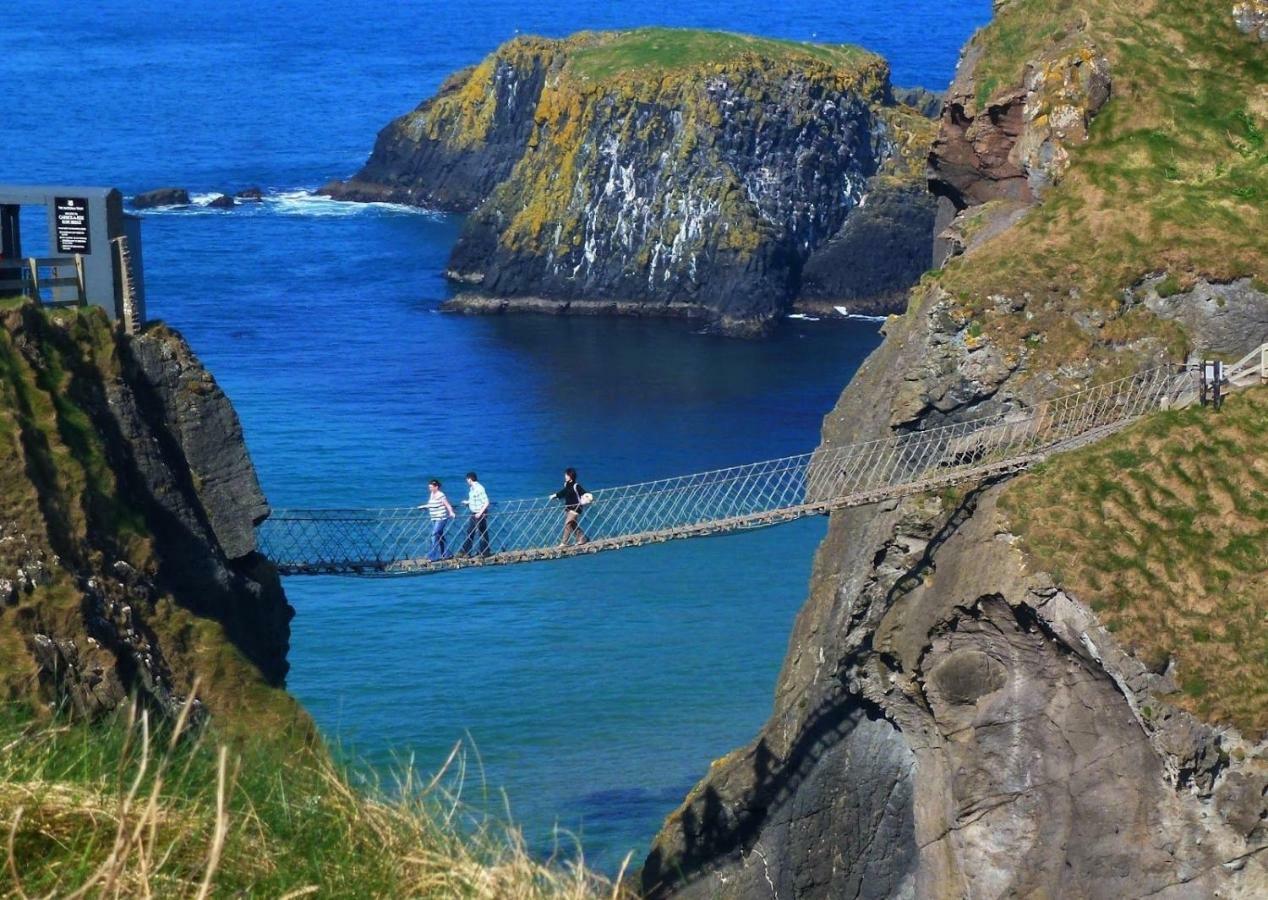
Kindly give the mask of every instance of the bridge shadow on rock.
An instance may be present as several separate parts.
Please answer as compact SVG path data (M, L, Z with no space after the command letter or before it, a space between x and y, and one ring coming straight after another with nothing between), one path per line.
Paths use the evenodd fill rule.
M820 884L830 895L875 873L871 834L882 831L893 836L891 846L883 851L891 859L915 848L910 783L911 760L885 751L877 742L892 744L897 732L874 704L839 687L812 709L789 752L782 758L773 752L764 736L744 752L744 762L730 767L717 786L711 783L693 796L670 819L660 841L647 858L642 873L642 888L649 898L664 898L749 855L760 840L764 848L760 878L764 887L773 873L771 887L800 895L808 884ZM810 833L796 824L823 807L833 807L856 824L871 823L866 833L843 839L832 853L810 853L811 846L835 839L836 834Z
M915 758L898 759L892 779L885 770L884 753L869 754L866 761L851 760L850 746L827 780L840 782L836 797L826 797L823 789L808 792L819 796L799 798L795 796L827 755L834 754L863 728L872 726L898 733L877 705L841 687L847 660L837 666L837 688L815 706L785 759L773 754L764 736L745 752L747 764L721 782L732 798L728 803L712 783L683 804L674 836L681 842L676 852L667 853L661 845L653 849L642 870L642 888L652 898L664 898L750 853L766 831L778 831L797 818L796 802L810 806L815 813L834 801L850 810L854 824L868 823L873 832L866 835L830 834L842 842L832 853L789 855L780 861L792 869L828 869L820 873L791 872L791 878L827 886L826 897L862 884L865 874L872 887L848 895L885 896L874 891L880 882L896 888L916 853L909 773ZM886 609L924 582L938 551L974 513L981 493L1007 478L996 475L973 486L928 541L919 558L889 587L882 605ZM776 889L789 876L784 865L773 867ZM862 796L870 789L884 795L884 804L875 804L875 797ZM850 659L871 651L870 636ZM775 837L773 844L789 846L787 835ZM794 883L788 888L800 896L803 892ZM859 811L870 807L871 815L858 815ZM763 868L763 879L769 878L772 870ZM848 864L838 870L836 857ZM739 797L745 798L743 807L735 806ZM871 740L856 742L871 747Z

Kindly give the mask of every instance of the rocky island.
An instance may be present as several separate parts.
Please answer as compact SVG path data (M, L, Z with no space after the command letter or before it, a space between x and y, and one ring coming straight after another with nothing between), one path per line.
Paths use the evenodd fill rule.
M467 289L449 307L478 313L516 310L688 317L730 334L761 334L802 295L804 271L808 300L876 313L901 310L907 288L930 266L934 202L924 189L924 163L934 125L920 110L896 101L885 60L856 47L797 43L720 33L650 28L626 32L587 32L559 41L524 36L508 42L478 65L453 75L435 96L382 130L367 165L350 180L327 185L321 193L343 200L396 202L469 213L448 265L448 276ZM908 95L929 110L927 95Z

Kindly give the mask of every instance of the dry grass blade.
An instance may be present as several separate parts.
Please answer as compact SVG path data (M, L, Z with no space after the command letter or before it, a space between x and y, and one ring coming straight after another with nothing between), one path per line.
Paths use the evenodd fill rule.
M228 832L228 818L226 806L227 747L221 746L219 750L217 773L216 824L211 848L203 881L197 896L198 900L204 900L209 895L213 879L223 851L225 839Z

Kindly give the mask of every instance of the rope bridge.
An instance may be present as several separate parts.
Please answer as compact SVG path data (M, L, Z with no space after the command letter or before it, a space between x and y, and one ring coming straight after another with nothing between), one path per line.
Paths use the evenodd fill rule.
M1191 404L1198 394L1198 373L1162 367L1047 401L1032 408L837 447L823 446L811 453L655 481L596 490L579 521L588 541L560 546L564 516L562 503L548 499L525 499L495 502L487 512L487 545L475 534L470 555L458 555L472 521L465 512L449 523L445 536L450 557L437 559L429 515L423 508L276 510L257 530L261 551L285 574L407 575L549 559L766 526L1021 470L1055 452L1094 440L1155 409Z

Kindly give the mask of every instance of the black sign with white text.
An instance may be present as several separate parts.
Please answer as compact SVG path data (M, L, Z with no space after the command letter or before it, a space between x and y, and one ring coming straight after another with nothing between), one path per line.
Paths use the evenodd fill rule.
M88 200L81 198L55 197L55 211L56 249L59 254L89 254L91 250L89 227Z

